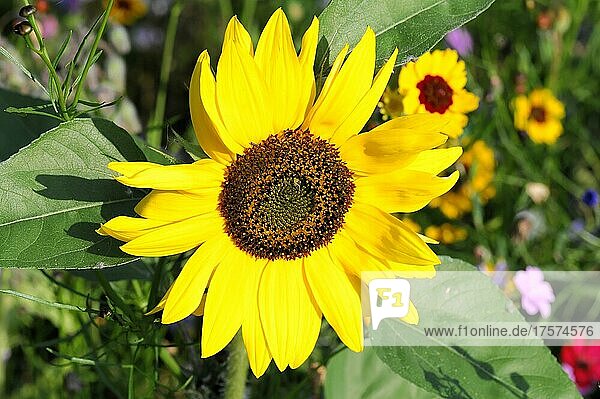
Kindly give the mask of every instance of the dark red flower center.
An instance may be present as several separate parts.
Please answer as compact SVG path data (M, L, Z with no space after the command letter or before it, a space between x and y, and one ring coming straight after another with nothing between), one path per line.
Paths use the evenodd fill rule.
M453 90L443 78L439 76L426 75L424 79L417 84L417 88L420 90L419 99L420 103L424 105L427 111L432 112L436 112L442 114L452 105L453 101L452 97L453 93Z
M541 123L546 121L546 111L543 107L535 106L531 109L530 115L530 119L534 119L536 121Z

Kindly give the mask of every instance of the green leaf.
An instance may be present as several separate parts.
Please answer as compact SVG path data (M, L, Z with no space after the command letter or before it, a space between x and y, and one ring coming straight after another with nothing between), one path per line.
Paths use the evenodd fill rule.
M404 346L412 335L419 333L418 328L399 321L385 319L375 333L393 337L394 346L376 347L377 355L397 374L423 389L442 397L463 398L579 398L580 394L546 346L494 347ZM428 320L503 321L524 322L524 318L517 312L506 311L507 299L497 286L483 273L441 273L432 280L411 280L411 298L419 312L421 323ZM442 264L438 269L446 271L475 271L474 267L464 262L441 256ZM429 339L434 346L434 339L422 336L421 340Z
M0 165L0 229L0 267L37 268L98 268L125 264L136 260L118 250L119 241L98 235L95 231L102 222L118 215L133 215L133 206L145 195L142 190L132 189L122 185L113 179L114 174L106 167L110 161L142 161L146 159L140 149L129 134L109 121L98 119L77 119L63 124L49 131Z
M400 50L396 65L401 65L427 51L443 38L445 34L473 19L491 5L493 0L332 0L319 17L321 35L315 67L319 70L326 69L333 61L341 49L348 43L353 49L363 35L368 25L373 29L377 37L377 65L382 66L396 47Z
M331 358L327 364L327 371L324 389L324 399L342 399L353 398L370 399L393 398L428 399L439 398L439 396L425 391L391 371L377 356L373 348L367 347L362 353L355 353L346 348Z
M59 122L49 117L34 115L20 115L16 113L11 113L6 111L7 108L17 109L30 107L34 111L40 107L48 106L48 110L52 113L52 106L46 101L25 96L5 90L0 88L0 161L6 160L10 156L18 151L22 147L30 143L44 132L52 128L57 126Z

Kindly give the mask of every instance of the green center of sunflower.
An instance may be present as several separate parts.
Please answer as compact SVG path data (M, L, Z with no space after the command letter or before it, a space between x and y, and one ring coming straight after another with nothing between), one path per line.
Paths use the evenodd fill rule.
M355 187L352 173L341 159L338 149L327 141L316 137L307 131L295 130L272 135L263 141L248 148L227 168L219 199L219 210L225 221L225 230L238 248L255 257L272 260L301 258L330 242L343 224L345 215L351 206Z
M423 80L418 83L416 87L420 90L419 99L420 103L424 105L427 111L432 112L436 112L442 114L453 104L453 89L448 84L445 79L439 76L426 75Z
M546 111L543 107L535 106L531 108L530 117L530 118L535 120L536 121L541 123L545 122L546 118Z

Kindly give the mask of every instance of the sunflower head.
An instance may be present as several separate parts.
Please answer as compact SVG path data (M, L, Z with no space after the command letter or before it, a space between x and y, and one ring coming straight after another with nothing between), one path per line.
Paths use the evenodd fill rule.
M479 98L465 89L467 78L464 61L458 59L458 53L454 50L446 49L425 53L415 61L408 62L402 69L399 78L399 91L403 98L404 114L427 113L435 113L443 115L451 121L451 129L446 132L454 138L461 134L468 121L466 114L478 108Z
M547 144L554 144L563 131L561 120L565 115L564 105L547 89L535 89L527 96L521 95L514 99L514 125L518 129L526 132L533 142Z
M399 277L424 271L432 275L439 261L423 238L389 213L416 211L450 189L459 177L456 172L447 177L437 177L463 153L460 147L434 149L446 142L447 120L433 113L396 118L366 133L359 134L379 101L394 67L396 50L375 76L375 34L369 27L349 56L347 46L339 53L318 96L313 71L319 24L316 17L303 37L301 52L296 52L286 16L280 8L271 16L255 48L248 33L235 17L229 22L214 76L207 51L200 53L190 84L190 106L193 125L200 145L209 157L191 164L164 166L146 162L123 162L108 164L124 185L153 189L134 209L139 217L119 216L102 225L98 232L126 242L120 249L137 256L166 256L189 251L190 256L178 277L152 312L162 311L162 323L174 323L192 314L203 316L202 354L205 358L219 352L240 329L254 375L261 376L273 358L279 369L299 367L313 351L324 316L345 344L354 351L362 350L361 277L362 271L385 271ZM405 322L418 322L417 312L412 304Z

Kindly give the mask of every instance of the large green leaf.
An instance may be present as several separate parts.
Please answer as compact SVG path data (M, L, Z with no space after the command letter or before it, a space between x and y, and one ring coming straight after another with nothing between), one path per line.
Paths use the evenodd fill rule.
M317 69L326 69L344 46L349 43L351 48L358 43L368 25L374 30L377 36L377 65L381 66L389 57L395 48L399 49L397 65L403 64L412 58L417 57L431 48L449 32L474 18L490 6L495 0L332 0L319 17L321 34L316 65Z
M350 398L365 399L398 398L423 399L430 399L439 398L439 396L425 391L391 371L377 356L372 348L367 347L362 353L354 353L348 349L344 349L329 360L324 388L325 399L346 399Z
M376 347L377 354L394 372L423 389L445 398L556 398L579 398L579 393L548 349L544 346L498 347L453 347L437 345L433 338L420 337L431 341L432 346L405 346L415 334L421 334L420 329L398 321L388 319L383 321L376 333L392 338L394 346ZM524 318L517 312L506 311L507 299L484 273L441 273L432 280L411 280L411 299L419 311L421 321L434 320L446 320L524 322ZM440 270L453 271L474 271L474 267L461 261L443 257Z
M36 115L26 115L6 112L6 109L11 107L18 108L23 107L40 106L49 102L29 97L5 90L0 88L0 161L6 160L11 155L15 153L21 148L40 136L44 132L58 125L59 121L48 117Z
M129 134L109 121L98 119L79 119L64 123L46 133L0 165L0 267L39 268L99 268L124 264L136 260L118 250L119 242L111 238L99 236L95 231L100 223L118 215L132 215L134 206L145 193L140 190L128 188L113 180L113 174L106 166L110 161L145 160L143 153Z

